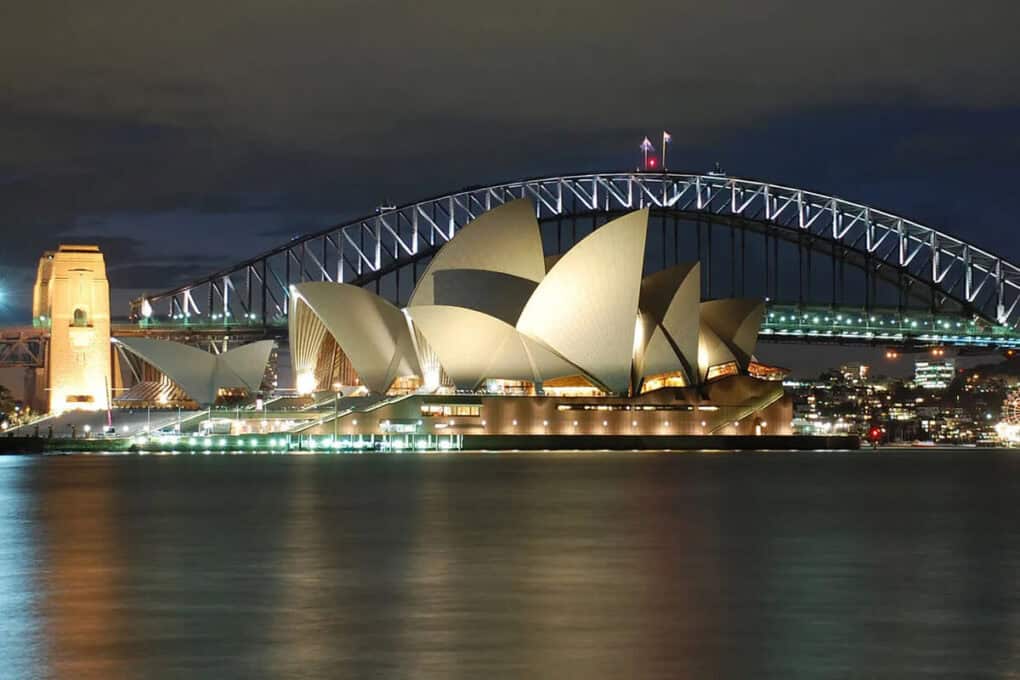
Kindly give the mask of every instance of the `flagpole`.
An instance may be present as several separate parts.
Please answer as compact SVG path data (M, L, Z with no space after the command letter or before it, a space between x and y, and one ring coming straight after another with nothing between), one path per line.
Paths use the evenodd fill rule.
M667 135L666 131L663 131L662 152L662 171L666 173L667 167Z
M640 148L641 148L643 152L644 164L643 170L647 171L649 167L648 162L648 155L650 151L654 151L654 148L647 136L643 140Z

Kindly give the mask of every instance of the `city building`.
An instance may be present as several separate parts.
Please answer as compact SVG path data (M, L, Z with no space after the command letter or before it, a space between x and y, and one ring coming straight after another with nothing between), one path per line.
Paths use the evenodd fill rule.
M1012 354L1006 353L1004 363L991 362L983 366L961 371L955 367L947 387L934 389L923 386L914 379L891 378L869 374L867 380L853 381L858 369L852 365L825 372L815 380L788 381L784 384L793 401L793 431L797 434L849 433L865 435L873 428L880 428L883 442L916 442L979 445L995 445L1015 437L1020 441L1017 406L1020 402L1020 367ZM943 367L940 381L949 378L950 372Z
M857 385L865 383L868 377L869 367L859 362L852 362L840 366L839 371L843 378L848 384Z
M919 388L940 390L947 388L956 375L956 363L954 358L927 360L915 361L914 381Z

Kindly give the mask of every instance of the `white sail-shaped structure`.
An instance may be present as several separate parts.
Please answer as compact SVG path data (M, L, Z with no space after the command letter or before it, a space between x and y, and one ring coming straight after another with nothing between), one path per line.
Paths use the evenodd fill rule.
M623 395L669 387L694 385L748 370L762 315L760 300L700 300L700 263L681 263L643 278L648 209L637 210L604 224L559 256L545 257L533 204L520 198L485 213L462 228L433 257L403 309L362 288L346 284L311 282L293 286L289 325L293 369L302 392L329 388L340 356L370 391L385 394L397 378L416 377L420 388L431 392L443 383L464 390L478 390L486 380L525 381L541 392L543 383L554 380L583 381L604 392Z
M325 353L338 348L348 359L361 382L373 393L385 393L396 378L421 375L410 328L402 311L391 303L365 289L352 285L327 282L306 282L291 287L292 308L289 318L289 328L292 369L299 384L299 391L308 392L318 389L331 389L331 384L324 384L321 368ZM325 357L329 365L333 366L331 357Z
M208 405L215 402L220 390L242 388L253 394L258 394L274 344L272 340L258 341L234 348L221 354L213 354L194 347L175 342L149 338L121 337L114 340L123 347L160 371L181 388L189 398L201 405Z
M447 242L433 258L420 278L408 304L409 309L421 305L445 304L436 298L436 275L447 270L474 270L501 273L535 283L540 282L545 274L545 264L539 228L534 207L528 199L517 199L490 210L466 225Z
M643 269L648 210L642 209L611 221L585 237L558 260L538 286L522 312L516 328L523 333L542 342L554 351L582 369L609 392L627 393L630 385L635 332Z
M412 311L415 324L429 340L450 379L460 389L476 389L486 379L524 380L539 384L548 379L581 373L580 369L501 319L470 309L451 306L434 305L417 307Z
M695 384L697 380L697 355L699 331L698 317L700 298L700 264L696 262L681 263L643 278L641 289L638 335L635 339L634 386L637 392L644 377L677 373L682 375L686 384Z
M702 324L710 329L724 341L741 365L745 367L753 356L765 308L763 300L752 298L728 298L703 302L699 311Z

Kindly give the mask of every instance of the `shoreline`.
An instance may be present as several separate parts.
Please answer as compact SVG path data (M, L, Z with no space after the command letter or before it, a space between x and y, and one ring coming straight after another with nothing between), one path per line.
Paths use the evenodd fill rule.
M113 453L206 452L245 452L268 451L276 453L386 452L471 451L539 451L558 450L581 451L760 451L857 450L863 448L857 436L747 435L646 436L638 435L587 436L583 435L370 435L345 437L280 435L272 436L199 436L152 435L127 438L47 438L25 437L0 439L0 449L7 449L2 455L25 455L50 453L107 452Z

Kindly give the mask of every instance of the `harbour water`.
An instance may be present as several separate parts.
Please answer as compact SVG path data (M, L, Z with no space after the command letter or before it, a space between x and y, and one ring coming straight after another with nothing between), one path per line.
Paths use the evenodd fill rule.
M1012 678L1020 666L1020 452L982 450L836 453L517 453L489 454L0 456L0 678L35 678L554 678Z

